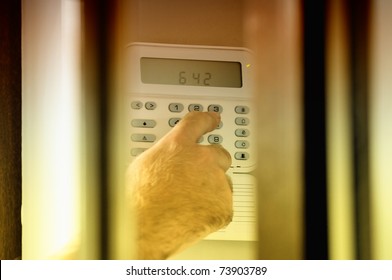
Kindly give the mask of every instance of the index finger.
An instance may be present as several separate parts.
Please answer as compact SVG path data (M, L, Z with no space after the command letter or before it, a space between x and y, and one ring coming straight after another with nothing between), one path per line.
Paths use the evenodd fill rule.
M179 137L183 141L192 143L196 143L200 138L202 136L206 133L216 129L219 124L221 119L220 114L213 112L200 112L194 111L187 114L173 129L170 133L173 136Z

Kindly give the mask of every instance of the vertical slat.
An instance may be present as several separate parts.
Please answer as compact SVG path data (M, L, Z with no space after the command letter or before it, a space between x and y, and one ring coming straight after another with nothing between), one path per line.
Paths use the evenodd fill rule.
M347 0L343 1L339 0L330 0L327 7L328 12L327 23L327 40L326 44L327 48L327 75L326 79L327 101L327 134L328 190L328 221L329 243L329 257L332 259L354 259L356 252L355 246L356 240L354 223L355 219L354 204L353 169L352 154L351 113L350 83L349 34L348 17Z
M284 0L280 1L258 0L247 1L244 19L244 37L245 45L253 50L256 58L256 95L258 110L258 118L257 122L259 159L256 173L258 188L258 259L302 259L304 255L303 245L304 239L303 232L303 188L302 171L303 167L302 150L302 51L301 1Z
M350 0L349 3L351 12L350 21L350 55L351 75L350 79L351 85L351 93L352 107L351 111L352 117L352 134L353 136L352 149L354 169L354 188L356 217L357 251L357 259L371 259L370 205L369 160L369 66L368 62L369 42L369 24L370 6L368 0L354 1Z
M0 1L0 115L0 219L0 259L13 259L21 257L21 145L21 2L12 0Z
M391 80L392 66L392 16L392 2L387 0L372 1L370 21L371 22L369 54L369 145L370 152L369 157L371 193L370 201L371 211L371 223L372 236L371 258L392 260L392 225L391 221L392 213L392 170L391 166L392 152L392 84Z
M93 175L96 176L97 197L99 224L99 242L100 259L109 259L109 233L108 220L109 198L108 175L108 111L109 104L108 91L108 56L110 24L109 18L110 12L110 1L104 0L94 1L86 0L84 3L84 16L85 38L84 51L86 55L84 59L85 66L83 75L86 79L85 84L85 99L93 103L86 103L90 122L93 127L89 128L94 132L96 139L92 139L95 143L95 156L91 155L96 160L96 164L89 166L95 170Z
M305 147L304 154L305 204L305 213L306 259L328 259L328 253L327 208L327 179L326 146L326 107L325 82L325 1L321 1L303 0L304 16L304 44L303 48L304 62L304 143Z

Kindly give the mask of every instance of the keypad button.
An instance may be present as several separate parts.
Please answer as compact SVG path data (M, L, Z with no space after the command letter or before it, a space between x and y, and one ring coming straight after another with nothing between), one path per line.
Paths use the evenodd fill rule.
M158 105L154 102L151 101L147 102L146 101L145 108L148 110L155 110L157 106Z
M249 125L249 119L244 117L238 117L235 119L235 123L238 125L245 126Z
M223 137L219 135L211 134L213 135L209 135L208 138L208 142L211 144L218 144L222 143L223 139Z
M248 160L249 158L249 154L246 152L236 152L234 156L236 158L234 159L241 160Z
M169 119L169 123L168 121L170 127L173 127L182 119L178 118L173 118Z
M131 155L133 156L137 156L144 152L144 151L148 149L144 148L134 148L132 149L131 150Z
M217 129L221 129L223 127L223 123L221 120L220 122L216 128Z
M172 112L182 112L184 108L183 104L179 103L173 103L169 104L169 110Z
M133 127L137 127L139 128L143 127L148 128L154 128L156 125L156 121L152 120L144 119L133 119L131 123Z
M245 149L249 148L249 142L245 140L239 140L235 142L235 146L236 148Z
M209 104L208 111L213 112L222 113L223 111L223 107L221 105L215 104L211 104L210 106Z
M143 103L139 101L133 101L131 104L131 108L134 109L138 110L142 108L143 107Z
M239 114L248 114L249 112L249 107L247 106L236 106L235 108L235 112Z
M235 135L238 137L248 137L250 135L250 131L247 129L236 129L235 131Z
M203 111L203 106L200 104L190 104L188 107L189 112L196 111Z
M156 136L152 134L132 134L131 139L135 142L154 142L156 140Z

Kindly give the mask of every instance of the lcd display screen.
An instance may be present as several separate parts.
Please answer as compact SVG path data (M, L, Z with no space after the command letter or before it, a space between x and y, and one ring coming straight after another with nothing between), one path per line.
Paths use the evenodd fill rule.
M181 59L154 58L146 57L142 57L140 62L141 68L141 79L143 83L148 84L182 85L185 86L219 87L241 88L242 86L241 62L223 61L191 60Z

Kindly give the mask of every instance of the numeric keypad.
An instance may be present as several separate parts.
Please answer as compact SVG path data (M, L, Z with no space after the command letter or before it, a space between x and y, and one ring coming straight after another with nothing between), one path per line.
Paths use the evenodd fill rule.
M158 99L149 99L147 100L135 100L131 102L131 109L134 117L131 121L132 130L131 137L131 155L136 156L144 151L159 139L172 128L176 126L187 112L200 111L198 112L207 111L220 113L222 120L215 130L208 133L199 139L198 143L203 144L220 144L229 151L232 156L234 166L239 167L246 164L252 158L251 147L251 111L248 104L235 104L228 106L225 102L221 103L215 102L208 103L204 102L180 101L172 102L168 101L166 104Z

